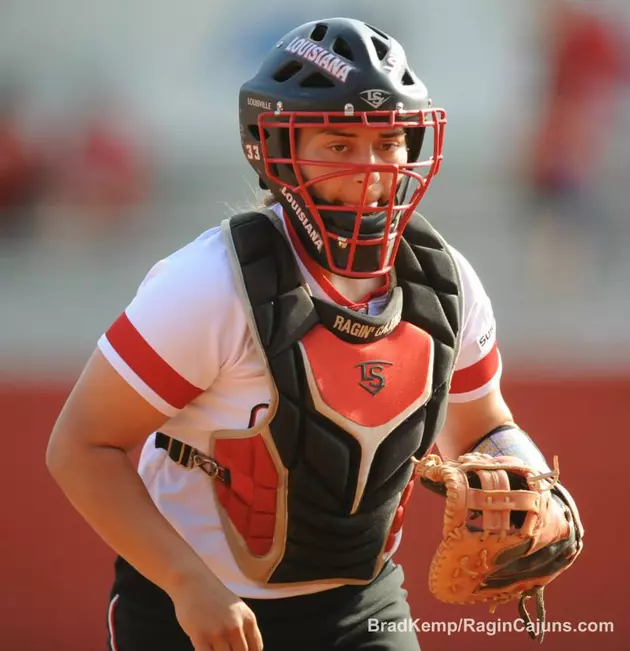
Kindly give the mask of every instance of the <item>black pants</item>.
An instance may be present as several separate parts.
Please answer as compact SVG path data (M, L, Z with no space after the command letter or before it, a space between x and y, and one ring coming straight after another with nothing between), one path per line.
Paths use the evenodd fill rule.
M244 599L254 613L263 639L264 651L326 651L333 649L348 651L420 651L407 600L407 593L402 587L404 576L401 568L390 561L373 583L367 586L346 586L310 595L278 599ZM119 557L115 565L115 578L111 593L111 601L108 617L108 650L113 651L194 651L191 642L178 623L172 602L167 594L145 578Z

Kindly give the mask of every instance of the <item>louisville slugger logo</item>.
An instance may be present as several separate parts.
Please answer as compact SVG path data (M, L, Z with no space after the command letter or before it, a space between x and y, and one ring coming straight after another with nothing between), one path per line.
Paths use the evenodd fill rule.
M386 380L383 374L385 367L394 365L390 362L379 360L373 360L360 363L356 365L361 371L361 377L359 385L374 396L384 388L386 384Z
M390 92L378 89L370 89L364 91L360 93L360 97L368 104L375 109L377 109L385 103L391 96Z

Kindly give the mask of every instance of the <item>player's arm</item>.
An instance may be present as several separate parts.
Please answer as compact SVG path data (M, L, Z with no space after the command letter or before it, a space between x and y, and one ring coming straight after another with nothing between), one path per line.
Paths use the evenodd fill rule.
M100 350L96 350L87 364L66 403L53 429L48 446L46 460L49 471L74 507L112 549L126 559L145 576L169 593L188 577L208 571L190 547L161 515L153 503L128 454L164 423L167 417L136 392L111 365Z
M436 441L441 456L454 459L468 452L477 451L495 456L506 455L517 456L527 464L541 472L548 472L549 468L542 455L528 434L519 427L501 392L502 363L497 336L497 329L491 302L471 264L455 249L454 255L459 267L462 280L463 298L462 331L461 344L451 384L445 424Z
M552 472L537 445L516 423L500 391L501 362L490 301L470 265L459 255L464 300L462 338L451 383L445 423L436 442L440 455L425 455L417 467L421 483L446 498L444 530L449 542L441 544L433 562L430 583L431 591L444 601L497 603L507 597L518 598L521 615L528 621L529 617L523 609L526 596L536 595L539 616L544 613L543 588L574 562L583 547L583 529L576 505L571 495L558 480L557 468ZM475 558L483 559L463 579L459 569ZM503 494L504 500L497 500L497 493ZM488 536L493 537L489 548ZM468 453L482 453L488 457Z
M214 269L197 268L195 264L169 265L145 281L133 301L103 336L75 386L56 423L49 440L46 461L49 471L69 500L105 542L149 579L170 593L189 576L211 574L199 558L159 512L127 454L204 392L218 376L232 346L228 321L234 322L233 303L223 296ZM206 283L206 277L214 277L215 283Z
M218 269L193 266L192 274L164 273L148 284L102 338L53 429L47 452L47 464L55 480L79 512L109 546L171 597L178 622L196 650L221 649L261 651L261 636L252 610L226 587L162 515L130 461L128 452L208 389L224 370L241 357L246 339L243 311L240 329L233 291L226 292ZM221 251L203 251L202 259L215 261Z

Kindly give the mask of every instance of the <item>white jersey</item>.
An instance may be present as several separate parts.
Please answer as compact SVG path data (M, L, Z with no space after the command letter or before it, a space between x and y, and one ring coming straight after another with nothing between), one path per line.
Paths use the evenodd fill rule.
M263 360L254 345L234 283L221 231L217 226L158 263L150 271L125 311L99 340L98 347L121 376L154 407L169 418L160 431L205 452L212 431L252 427L260 407L269 403L272 395ZM164 450L155 448L153 433L143 447L138 470L157 508L227 587L243 598L270 598L291 596L330 589L330 585L317 583L279 588L249 580L240 570L231 553L221 526L210 478L200 469L189 470L171 461ZM501 367L491 303L472 267L458 251L452 250L463 284L463 335L449 396L450 402L466 402L485 395L500 382ZM333 285L335 280L348 283L348 279L326 279L307 257L294 237L289 237L302 273L314 296L377 314L387 301L387 295L368 297L362 306L348 302ZM399 531L396 543L388 555L394 554L403 533Z

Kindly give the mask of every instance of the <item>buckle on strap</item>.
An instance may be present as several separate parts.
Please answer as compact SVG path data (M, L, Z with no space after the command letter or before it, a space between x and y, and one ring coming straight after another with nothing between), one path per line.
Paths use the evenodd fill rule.
M219 465L216 461L194 449L194 451L191 457L191 467L198 467L206 473L210 478L216 478L220 481L228 485L230 484L230 473L229 469Z
M212 478L216 478L229 485L230 481L230 471L217 463L215 460L192 447L162 433L158 431L155 438L155 447L166 451L170 459L176 463L188 469L198 467Z

